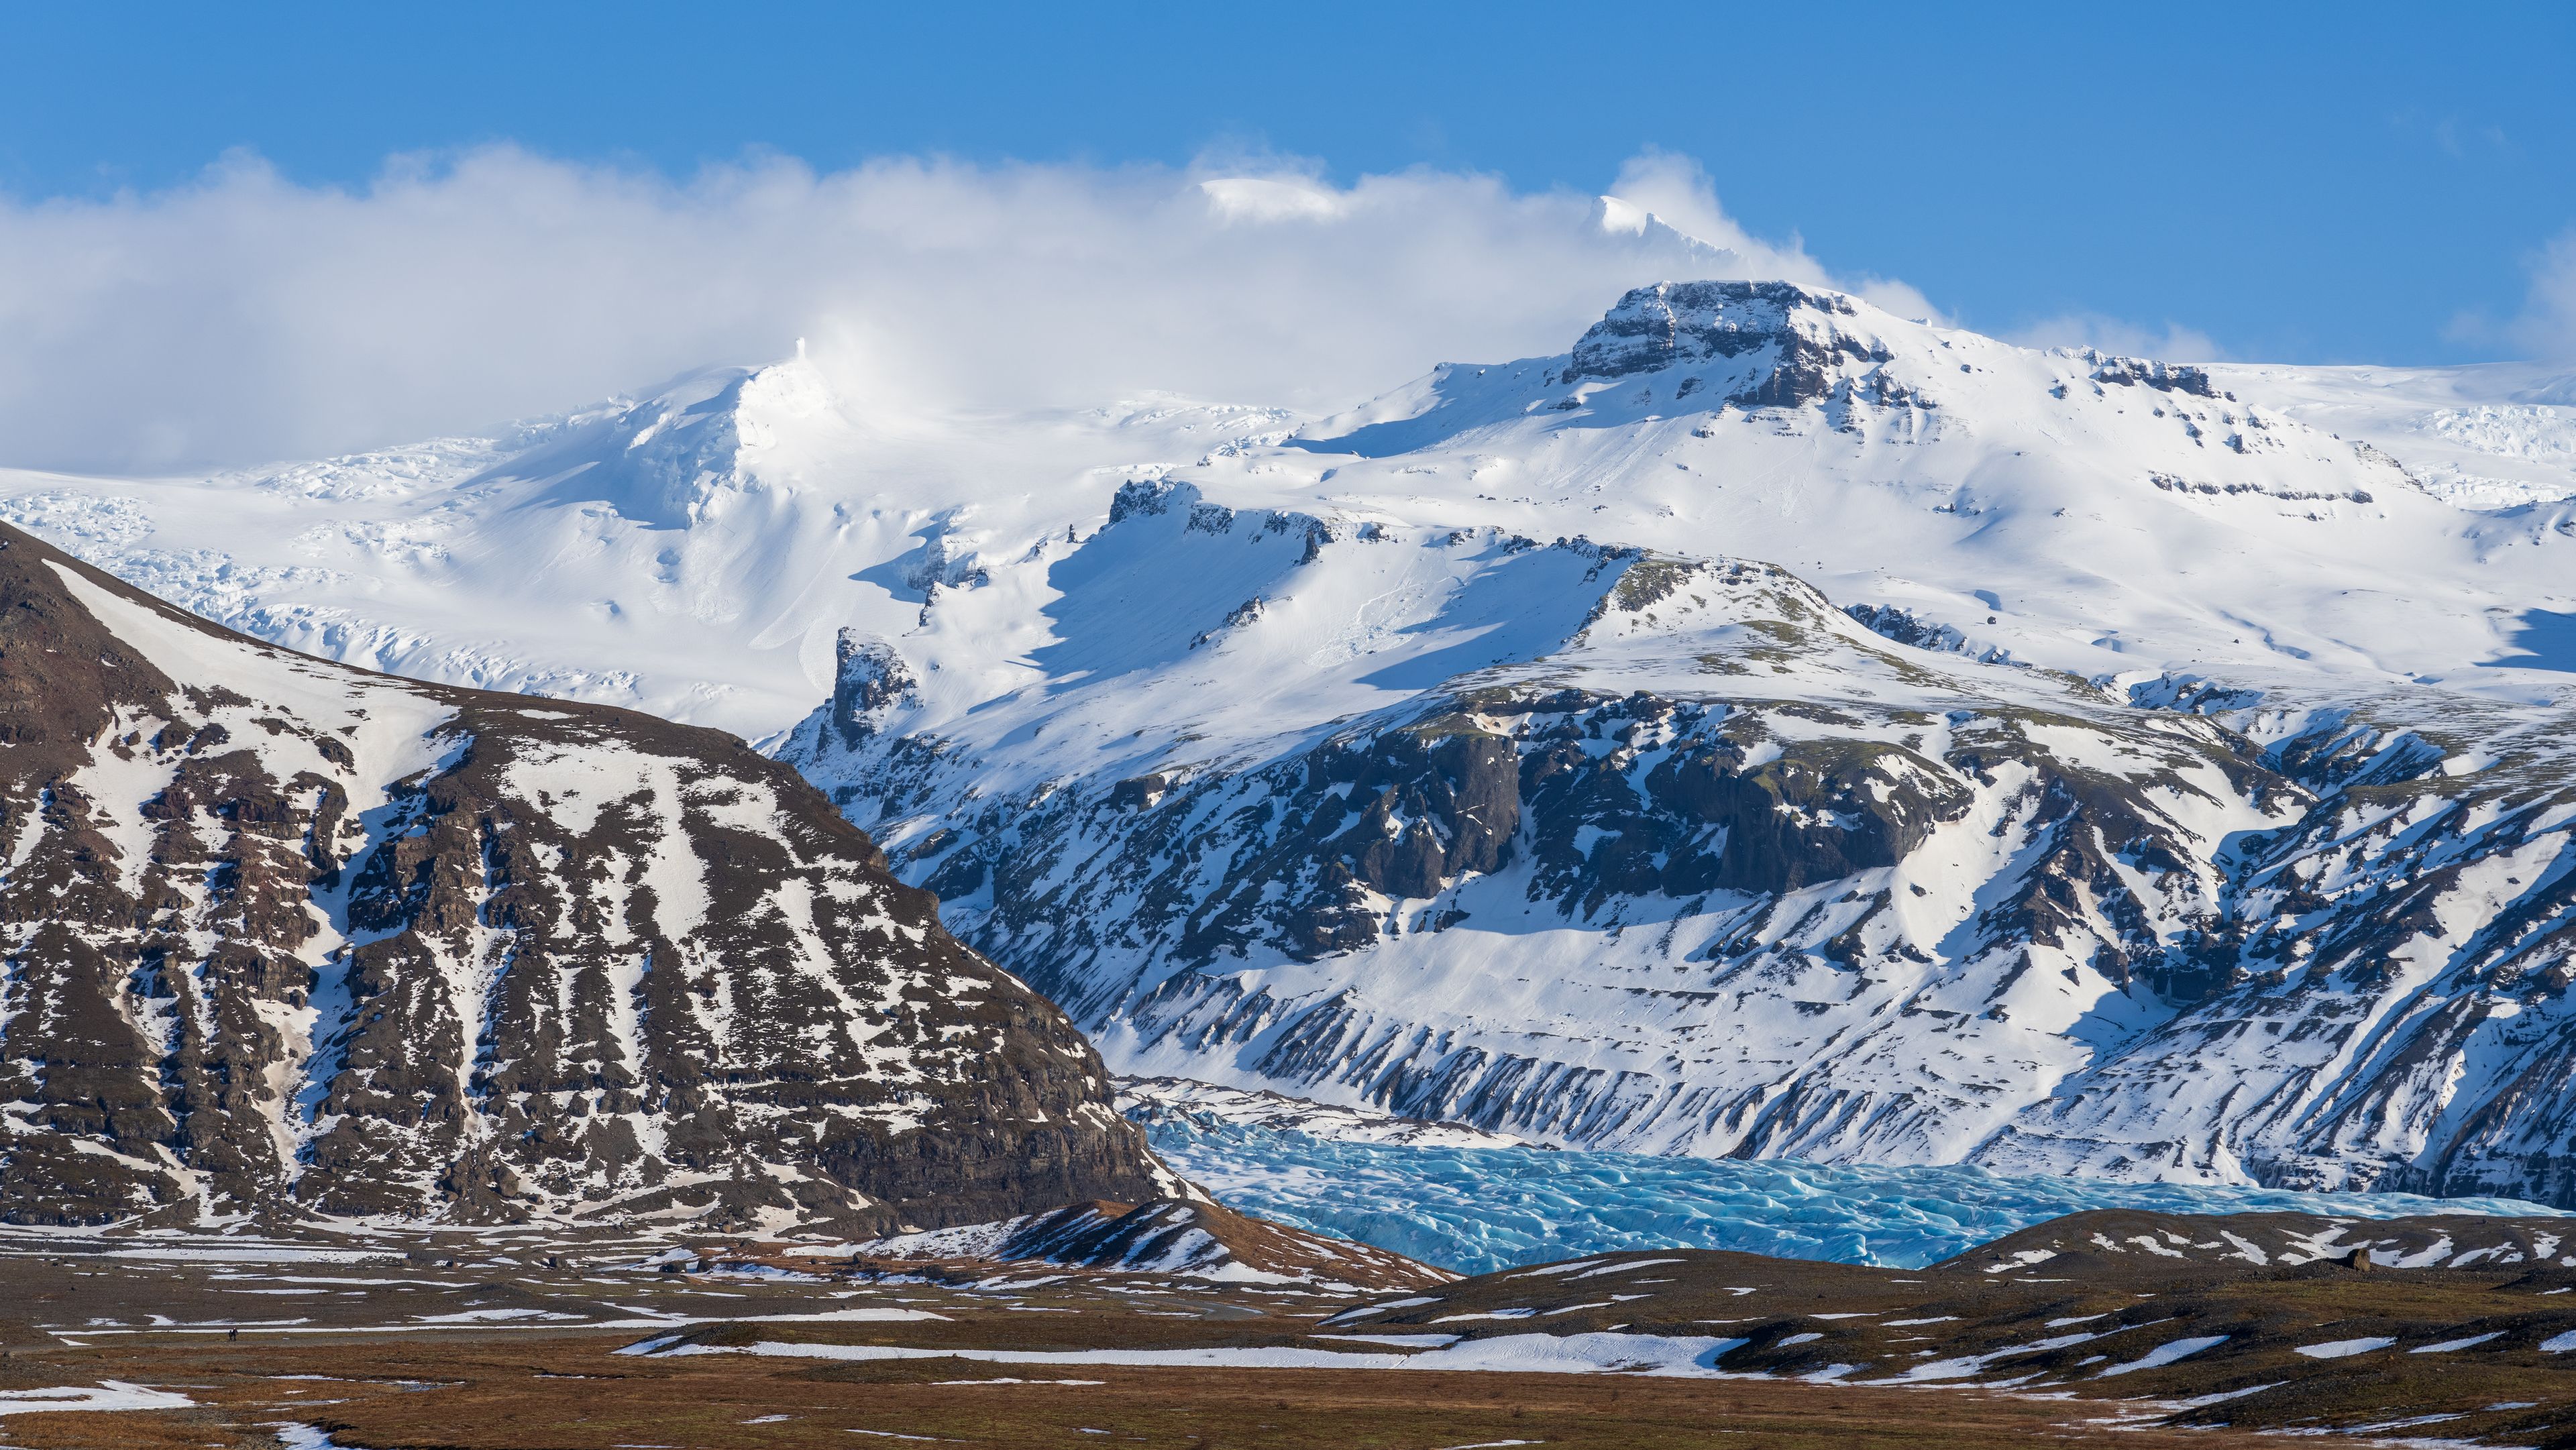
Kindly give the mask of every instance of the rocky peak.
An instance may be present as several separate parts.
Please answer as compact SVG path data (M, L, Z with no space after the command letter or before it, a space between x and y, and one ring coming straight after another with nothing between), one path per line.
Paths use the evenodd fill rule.
M1659 284L1630 291L1575 344L1565 378L1606 380L1696 365L1707 365L1710 376L1685 378L1675 389L1677 399L1712 385L1710 397L1745 407L1792 407L1828 396L1848 365L1871 368L1892 358L1883 340L1860 327L1861 307L1846 295L1786 283L1715 281Z
M885 717L898 707L918 698L916 679L900 652L888 641L855 629L843 628L837 638L835 683L831 709L834 728L847 748L856 749L880 728Z
M2203 367L2119 356L2110 356L2087 350L2083 355L2095 365L2089 377L2096 383L2118 386L2141 386L2169 393L2180 392L2215 400L2222 396ZM2229 393L2224 396L2232 402L2235 395Z
M1609 379L1714 359L1731 358L1793 340L1833 346L1859 314L1854 300L1842 294L1783 282L1703 281L1659 284L1630 290L1573 346L1570 376ZM1884 349L1861 343L1862 351L1884 355Z

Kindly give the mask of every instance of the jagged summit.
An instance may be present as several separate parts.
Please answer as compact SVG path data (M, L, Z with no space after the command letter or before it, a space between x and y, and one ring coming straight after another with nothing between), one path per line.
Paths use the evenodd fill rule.
M1846 329L1860 320L1864 306L1845 294L1778 281L1663 282L1629 291L1571 348L1569 376L1576 378L1613 378L1717 359L1730 359L1763 347L1818 348L1885 362L1886 347Z
M1836 366L1863 368L1895 362L1900 350L1918 355L1927 351L2022 352L1978 335L1902 318L1844 292L1780 280L1663 282L1630 290L1575 342L1557 376L1560 381L1607 380L1726 362L1769 350L1775 375L1795 380L1739 395L1709 394L1746 407L1791 407L1826 396L1824 378ZM2187 394L2215 401L2223 398L2206 367L2115 355L2084 347L2034 355L2074 359L2087 365L2087 382ZM1675 402L1701 391L1705 380L1684 379L1669 395Z

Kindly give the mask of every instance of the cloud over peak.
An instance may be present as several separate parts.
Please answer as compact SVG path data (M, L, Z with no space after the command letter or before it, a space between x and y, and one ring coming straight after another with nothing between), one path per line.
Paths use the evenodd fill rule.
M842 385L891 407L976 408L1091 404L1145 389L1319 408L1343 406L1446 360L1490 360L1562 350L1628 286L1702 275L1774 276L1847 288L1913 316L1932 309L1901 284L1831 279L1797 244L1755 239L1727 217L1696 162L1650 153L1621 171L1615 196L1668 225L1604 225L1613 208L1573 191L1518 192L1494 176L1419 168L1335 185L1297 163L1192 168L974 164L899 156L822 174L788 157L753 158L681 180L614 167L571 164L507 146L391 162L363 189L300 186L253 156L230 156L188 187L98 201L0 202L0 463L134 472L312 456L466 430L570 406L712 362L766 362L806 336Z

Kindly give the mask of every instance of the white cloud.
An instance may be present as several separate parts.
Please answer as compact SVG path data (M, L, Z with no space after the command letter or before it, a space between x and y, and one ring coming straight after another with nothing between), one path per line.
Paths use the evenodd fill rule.
M2559 235L2533 259L2531 287L2524 312L2510 330L2513 341L2536 357L2553 362L2576 362L2576 227Z
M2443 331L2446 340L2465 347L2507 352L2552 366L2576 365L2576 226L2572 226L2524 259L2529 283L2520 311L2501 322L2493 312L2480 308L2455 313ZM2550 384L2546 402L2576 401L2576 373Z
M1197 184L1221 219L1261 223L1291 220L1334 221L1348 215L1347 199L1320 182L1304 177L1231 176L1206 179Z
M1671 228L1741 259L1742 276L1778 279L1847 291L1901 316L1936 322L1947 321L1918 290L1901 282L1869 276L1838 279L1828 275L1794 236L1784 244L1767 243L1750 235L1722 209L1706 169L1691 157L1650 149L1624 164L1605 204L1604 229L1645 235L1647 220L1660 220Z
M2007 340L2029 347L2090 347L2106 353L2166 361L2209 362L2226 360L2226 353L2205 333L2170 322L2158 330L2097 313L2070 312L2037 321L2009 334Z
M1296 164L1194 169L994 166L893 158L823 175L789 159L760 159L675 182L653 174L564 163L504 147L394 163L363 190L298 186L253 157L232 157L186 188L104 201L0 202L0 462L81 469L145 470L311 456L458 431L576 405L712 362L761 362L786 354L803 335L846 391L888 407L1088 405L1145 389L1322 408L1342 406L1447 360L1491 360L1561 351L1628 286L1723 272L1830 281L1799 246L1753 239L1726 216L1694 162L1651 154L1621 172L1623 195L1733 254L1729 259L1665 228L1605 229L1596 199L1562 191L1519 193L1492 176L1416 169L1336 187ZM1927 313L1909 290L1864 281L1869 293Z

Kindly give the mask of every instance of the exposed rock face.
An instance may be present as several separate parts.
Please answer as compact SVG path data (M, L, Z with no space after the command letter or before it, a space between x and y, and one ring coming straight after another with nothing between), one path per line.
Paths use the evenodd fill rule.
M846 746L855 749L877 729L878 722L893 708L917 696L917 683L898 650L889 642L844 628L837 637L835 686L832 703L834 729Z
M1733 363L1734 384L1718 395L1745 408L1790 408L1829 396L1841 364L1882 365L1892 358L1884 342L1858 329L1856 307L1845 295L1779 282L1723 282L1660 283L1630 291L1574 345L1567 377L1614 379L1702 362ZM1676 397L1701 391L1702 379L1690 378L1675 386Z
M1293 955L1311 958L1376 940L1378 912L1370 904L1381 896L1428 896L1461 872L1488 872L1500 864L1519 823L1516 756L1507 743L1479 730L1436 721L1422 728L1390 732L1369 741L1325 744L1301 763L1301 793L1309 806L1226 881L1218 894L1190 914L1184 937L1187 951L1201 959L1223 945L1237 948L1275 934Z
M2214 400L2221 396L2204 367L2116 356L2100 357L2099 363L2091 374L2093 382L2118 386L2142 386L2169 393L2180 392Z
M2018 664L2007 648L1975 642L1957 625L1923 619L1910 610L1888 605L1854 604L1845 606L1845 612L1861 625L1884 637L1917 648L1959 654L1983 663Z
M1115 1112L1098 1058L1060 1013L946 934L929 895L894 882L872 843L799 778L727 736L617 710L401 682L261 646L166 607L15 531L0 528L0 930L9 968L0 1004L0 1217L16 1223L307 1214L496 1221L641 1213L749 1225L821 1220L861 1227L980 1220L1085 1198L1170 1192L1171 1180Z
M2295 1186L2353 1184L2444 1195L2505 1194L2576 1207L2576 904L2576 772L2553 722L2518 719L2509 710L2460 708L2440 725L2408 728L2356 712L2326 711L2279 735L2258 757L2314 792L2313 805L2285 828L2250 839L2230 886L2227 937L2212 943L2192 1006L2123 1054L2095 1066L1986 1150L1999 1167L2047 1162L2131 1177L2165 1164L2235 1167L2263 1181ZM2229 1063L2222 1082L2198 1064ZM2261 726L2261 712L2242 709L2234 718Z

